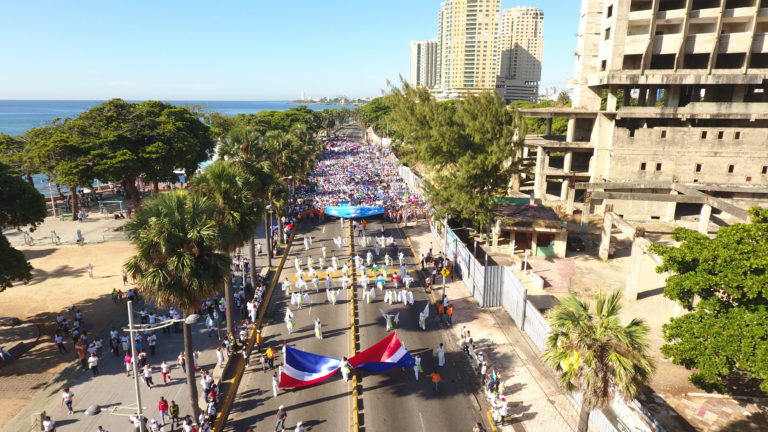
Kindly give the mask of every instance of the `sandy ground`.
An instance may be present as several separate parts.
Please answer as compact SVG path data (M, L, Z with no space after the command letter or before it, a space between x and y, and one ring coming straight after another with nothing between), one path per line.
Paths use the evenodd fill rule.
M113 241L81 246L59 245L21 247L34 268L32 281L26 285L17 285L0 294L0 315L17 317L22 320L36 323L40 328L41 337L39 343L18 360L0 369L0 383L3 390L0 394L0 430L48 383L55 380L60 372L75 360L75 354L70 340L65 341L69 353L59 354L52 339L56 313L66 311L67 306L73 305L83 312L84 320L91 335L100 333L121 314L125 314L125 304L117 305L111 301L111 290L116 287L122 290L121 265L132 253L133 247L128 241ZM89 278L86 269L89 263L94 266L94 278ZM70 222L66 227L68 231L84 225ZM95 223L88 228L100 231Z

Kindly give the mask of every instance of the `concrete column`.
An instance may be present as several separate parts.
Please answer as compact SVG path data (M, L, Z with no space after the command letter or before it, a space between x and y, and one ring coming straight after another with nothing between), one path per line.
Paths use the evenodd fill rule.
M535 232L532 233L531 248L531 255L533 256L537 256L537 240L538 234Z
M574 118L569 118L568 123L567 133L566 140L568 142L574 142L574 140L576 132L576 119Z
M657 93L658 89L657 88L652 86L648 89L648 93L647 106L655 106L655 105L657 98Z
M669 202L667 205L666 211L664 219L665 222L670 223L674 222L675 215L677 203L675 202ZM678 191L677 190L673 190L669 193L672 195L678 195Z
M570 180L565 178L562 182L561 187L560 200L562 201L566 201L567 199L570 182Z
M647 97L648 93L648 89L646 88L640 88L639 91L638 102L638 106L646 106Z
M538 147L537 149L535 169L534 172L534 197L538 199L542 199L542 185L546 185L546 179L544 173L544 151L543 147Z
M630 270L625 289L624 298L630 301L635 301L637 298L639 287L642 264L642 260L644 256L644 253L637 240L632 242L631 257L631 261Z
M623 106L630 106L630 102L632 98L631 95L632 91L632 87L630 86L623 86L623 91L624 95L623 100Z
M551 118L547 118L545 121L545 135L548 136L552 135L552 125L553 119Z
M732 102L737 103L745 102L744 101L746 90L746 85L735 85L733 91L733 93Z
M676 107L679 105L681 88L680 85L673 85L669 87L667 92L666 103L666 107Z
M563 165L563 172L567 174L571 172L572 168L573 151L566 151L564 156Z
M606 111L616 111L617 107L617 86L610 86L607 98Z
M580 233L585 234L588 232L592 204L590 200L584 204L583 209L582 216L582 221L580 225ZM575 188L574 190L574 196L575 194Z
M700 216L698 227L698 231L703 234L708 234L708 228L712 211L712 207L708 204L704 204L701 211Z
M570 187L570 184L567 189L566 204L566 214L571 215L573 215L576 189L574 187Z
M524 146L522 152L522 157L525 158L529 157L530 149L528 146Z
M612 228L612 218L610 213L606 213L604 217L604 221L601 236L601 241L599 249L599 255L600 259L604 260L608 260L609 256L610 245Z

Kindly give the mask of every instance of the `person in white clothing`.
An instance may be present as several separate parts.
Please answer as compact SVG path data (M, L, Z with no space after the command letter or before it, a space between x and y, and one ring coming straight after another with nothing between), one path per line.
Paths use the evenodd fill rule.
M273 397L277 397L278 396L279 386L279 377L277 373L278 372L274 372L272 378L272 383Z
M445 365L445 351L443 343L440 343L440 344L436 351L437 352L438 360L438 366L441 367Z
M342 374L344 381L348 381L349 379L350 367L348 361L346 357L343 357L341 362L340 365L340 370Z

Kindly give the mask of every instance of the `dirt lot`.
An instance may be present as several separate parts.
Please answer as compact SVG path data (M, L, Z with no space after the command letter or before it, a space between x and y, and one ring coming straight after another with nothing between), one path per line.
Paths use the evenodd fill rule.
M122 288L121 265L134 249L126 240L81 246L42 246L21 248L33 266L33 279L28 285L19 285L0 293L0 316L10 316L35 323L39 326L41 335L40 342L18 360L0 369L0 378L3 390L0 394L0 430L35 396L38 391L57 379L60 372L68 365L75 361L75 354L70 340L64 340L69 352L65 354L59 354L52 339L56 313L66 311L67 306L73 305L81 310L90 335L101 333L118 315L126 313L124 304L117 305L112 302L110 293L114 287ZM89 278L86 269L89 263L94 266L94 278Z

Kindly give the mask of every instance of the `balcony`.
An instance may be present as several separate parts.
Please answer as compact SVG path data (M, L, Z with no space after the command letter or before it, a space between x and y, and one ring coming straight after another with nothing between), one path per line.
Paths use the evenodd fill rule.
M647 34L640 35L628 36L625 38L624 51L625 55L643 54L646 50L649 38Z
M653 54L677 54L679 50L680 45L682 42L682 34L669 34L665 35L654 36Z
M623 107L618 110L617 115L617 119L626 118L674 118L683 120L694 119L716 119L747 120L751 121L760 120L768 120L768 103L726 103L704 102L691 103L684 107Z
M720 35L720 42L718 48L718 53L740 53L749 52L751 40L751 33L747 32L741 32L739 33L733 33Z
M541 147L549 149L591 149L593 146L588 139L583 141L576 141L570 142L566 141L566 136L558 135L528 135L525 139L525 145L532 147Z
M717 19L719 12L719 8L708 8L706 9L692 10L690 14L690 19L705 18L712 18Z
M642 20L650 20L653 16L652 10L650 9L644 9L646 10L633 11L629 13L629 20L631 21Z
M685 52L689 54L701 54L710 53L713 51L716 39L716 33L703 33L701 34L689 35L686 41L686 45Z

